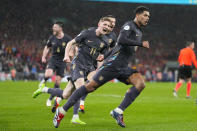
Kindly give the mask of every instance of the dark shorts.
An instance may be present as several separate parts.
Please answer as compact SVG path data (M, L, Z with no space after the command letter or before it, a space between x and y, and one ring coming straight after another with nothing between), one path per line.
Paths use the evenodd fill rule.
M70 74L72 81L76 82L75 81L80 78L84 78L85 82L87 79L87 77L89 73L95 70L95 68L91 67L93 68L86 68L82 66L82 65L78 63L77 64L73 63L75 64L71 64L71 70Z
M182 79L185 79L193 77L192 76L192 70L191 66L180 66L179 68L178 77Z
M121 67L123 68L119 67L121 68L114 67L110 65L108 66L102 66L94 76L93 79L94 80L100 85L102 85L111 80L115 78L116 78L120 81L126 84L129 84L127 80L133 73L138 73L138 71L134 69L132 69L128 67Z
M48 63L47 68L48 69L54 69L52 70L57 73L55 74L62 77L64 77L64 72L66 67L66 63L60 60L56 60L52 58L51 58Z

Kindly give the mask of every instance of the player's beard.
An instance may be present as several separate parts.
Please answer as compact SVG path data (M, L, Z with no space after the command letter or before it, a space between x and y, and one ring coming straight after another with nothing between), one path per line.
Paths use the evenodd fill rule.
M54 34L56 36L58 36L60 33L61 32L55 31Z

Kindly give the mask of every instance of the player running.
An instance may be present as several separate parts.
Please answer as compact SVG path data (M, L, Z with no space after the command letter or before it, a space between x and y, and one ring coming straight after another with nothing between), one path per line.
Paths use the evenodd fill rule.
M127 91L123 100L119 106L113 110L111 112L112 117L116 120L117 124L121 126L121 127L125 127L125 125L123 119L123 113L124 111L136 98L145 87L145 83L143 78L140 73L139 74L137 70L132 69L128 67L128 61L129 56L132 56L134 52L134 46L138 46L142 47L149 48L149 42L147 41L143 41L142 43L142 31L141 27L147 25L150 16L149 11L146 7L141 6L136 8L135 12L135 16L134 20L132 20L124 24L121 30L118 38L116 47L113 50L109 57L107 58L102 66L93 78L93 80L92 80L83 86L82 86L73 93L65 105L62 107L57 108L56 113L53 120L53 123L56 128L59 126L60 122L63 118L70 107L71 107L83 96L88 93L92 92L107 82L115 78L119 79L122 82L126 84L132 84L133 86Z
M186 48L181 49L180 51L178 60L179 64L179 70L178 75L179 79L176 85L176 86L173 91L173 95L176 97L178 97L178 94L177 93L179 88L180 88L184 81L185 79L187 82L187 87L186 98L190 98L191 85L192 71L192 62L197 69L197 63L195 54L193 50L195 45L195 43L191 41L190 41L186 43Z
M78 89L80 86L84 85L86 80L87 80L87 76L90 72L94 71L97 67L97 61L101 61L105 58L104 57L103 55L108 45L107 41L107 37L104 35L108 32L111 21L106 17L102 17L104 18L101 18L98 24L98 28L94 30L85 30L83 31L76 37L68 43L66 48L64 61L70 62L69 53L70 50L72 45L77 44L78 44L79 49L78 54L74 59L72 62L71 67L71 80L69 81L67 86L64 91L63 91L59 89L52 89L42 86L36 91L35 91L33 96L35 97L44 92L60 96L64 98L68 98L71 94L74 89ZM79 100L74 106L74 113L73 117L71 121L73 123L82 124L86 124L80 120L79 117L78 113L79 105Z
M44 87L47 81L51 76L52 78L53 72L56 72L56 78L54 88L59 88L61 80L61 79L64 75L64 71L66 67L66 63L64 62L63 61L64 56L65 52L65 49L67 44L71 39L71 37L64 33L63 30L63 23L61 22L57 22L53 25L52 29L53 31L53 35L49 38L45 47L43 51L42 60L43 63L45 63L47 62L46 58L48 53L49 53L51 47L52 49L52 55L50 59L49 60L48 64L46 68L44 79L40 82L39 86L43 85ZM51 106L51 102L54 96L51 95L49 99L47 99L47 103L46 104L47 106Z
M104 16L109 19L110 19L111 23L111 24L109 28L109 32L104 36L107 36L108 41L108 45L107 49L108 48L106 53L104 54L106 54L111 51L111 49L115 46L117 39L117 37L114 31L113 32L116 22L116 18L112 15L106 15L108 16ZM86 97L88 96L87 95L83 96L80 100L80 106L79 111L83 113L85 113L85 105L84 107ZM90 78L89 79L93 78L92 77L96 72L96 70L90 74L89 75ZM98 68L103 64L103 60L102 62L98 62ZM96 27L92 27L94 28L90 28L92 29L96 29Z

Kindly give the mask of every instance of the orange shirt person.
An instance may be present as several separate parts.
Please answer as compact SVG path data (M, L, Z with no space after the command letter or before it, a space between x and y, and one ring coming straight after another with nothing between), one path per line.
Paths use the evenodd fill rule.
M181 49L178 60L179 61L179 65L181 66L185 65L188 66L192 66L192 62L197 69L197 63L195 54L193 50L194 46L194 43L191 45L192 47L189 46L185 48Z
M188 42L187 42L186 46L187 47L180 50L178 61L179 63L179 70L178 74L179 80L177 84L176 85L175 89L173 91L173 95L176 97L178 97L178 93L177 95L178 90L181 86L185 79L187 82L187 87L186 98L190 98L191 84L192 73L192 69L191 67L193 62L193 64L197 69L197 63L195 54L193 50L195 45L196 44L192 41Z

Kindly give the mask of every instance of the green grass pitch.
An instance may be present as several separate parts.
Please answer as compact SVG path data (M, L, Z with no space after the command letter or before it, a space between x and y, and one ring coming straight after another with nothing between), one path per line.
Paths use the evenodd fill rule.
M53 126L52 121L54 114L51 113L50 108L46 107L46 99L50 96L47 94L42 94L35 99L32 98L32 94L37 88L38 82L19 82L0 82L0 131L73 131L197 131L197 107L195 103L197 92L197 84L193 82L191 93L192 99L185 99L186 91L186 85L180 88L179 92L179 98L174 98L172 95L172 91L176 83L146 83L146 88L131 106L124 111L124 120L126 124L126 128L122 128L118 126L109 114L110 110L114 109L122 100L126 91L130 87L120 83L110 83L106 84L95 92L90 94L87 98L85 107L86 113L80 115L81 120L87 123L86 125L74 125L70 123L72 116L72 109L70 109L65 117L62 121L60 126L57 130ZM61 86L62 88L67 84L62 82ZM52 86L54 84L50 83L48 85ZM66 102L63 100L62 104Z

